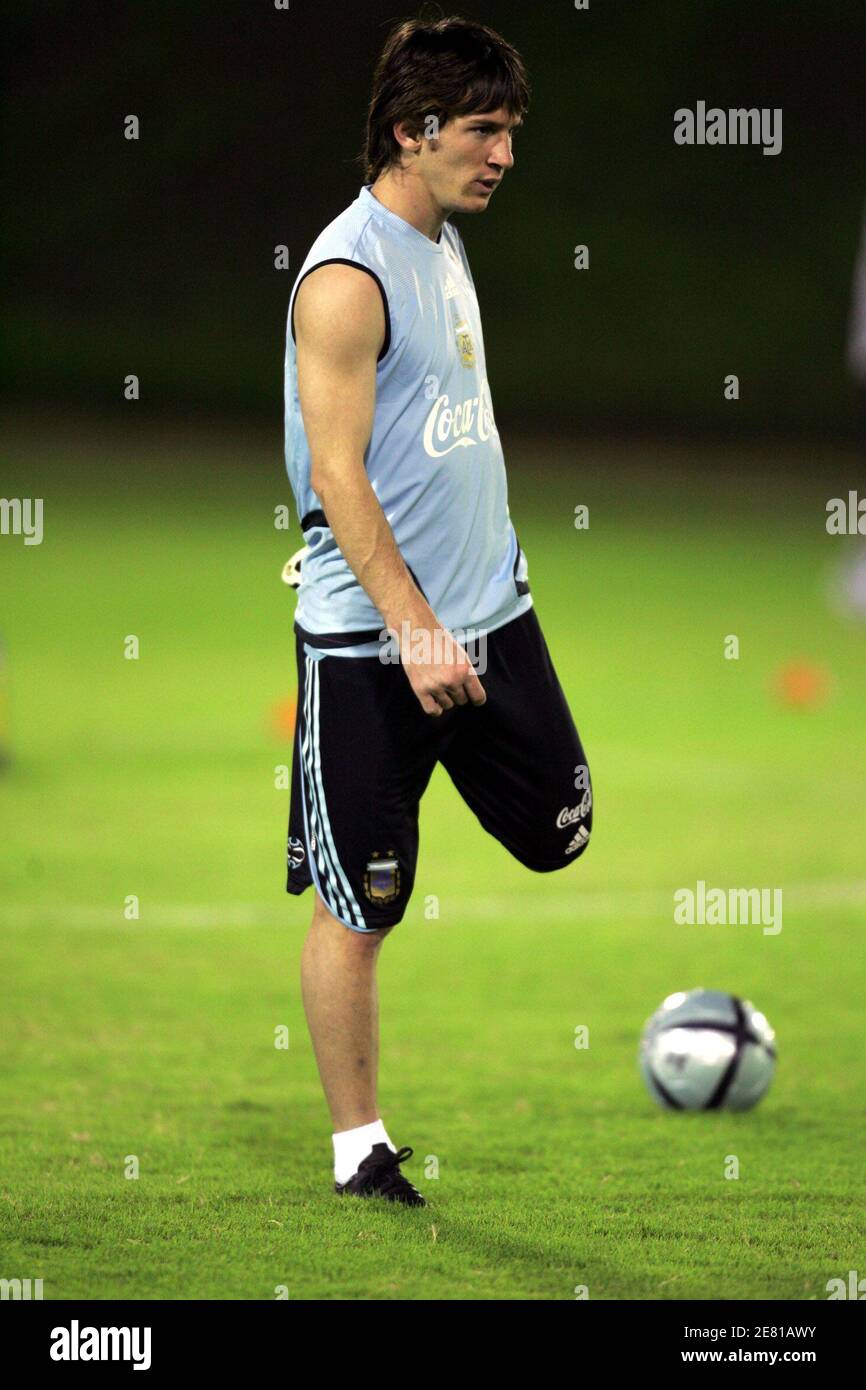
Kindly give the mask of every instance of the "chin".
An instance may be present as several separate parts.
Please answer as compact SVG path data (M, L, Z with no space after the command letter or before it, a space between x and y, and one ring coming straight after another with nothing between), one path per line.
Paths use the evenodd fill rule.
M490 202L490 198L479 194L469 194L465 196L454 210L468 214L479 214L486 211Z

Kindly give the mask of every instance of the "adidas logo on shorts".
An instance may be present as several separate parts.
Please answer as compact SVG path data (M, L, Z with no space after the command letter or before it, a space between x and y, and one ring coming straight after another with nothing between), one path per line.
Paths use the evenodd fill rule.
M567 855L572 853L587 843L589 839L589 832L581 825L563 853Z

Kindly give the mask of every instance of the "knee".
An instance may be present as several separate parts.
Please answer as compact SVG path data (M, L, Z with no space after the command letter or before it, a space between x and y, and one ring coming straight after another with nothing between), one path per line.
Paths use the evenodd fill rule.
M362 932L353 932L352 935L357 938L361 949L368 951L375 951L381 944L384 939L393 929L393 925L376 928L368 928Z
M350 926L327 907L317 891L313 914L311 930L317 934L323 934L340 943L343 949L363 954L376 951L386 936L393 928L393 923L379 928L369 926L364 929Z

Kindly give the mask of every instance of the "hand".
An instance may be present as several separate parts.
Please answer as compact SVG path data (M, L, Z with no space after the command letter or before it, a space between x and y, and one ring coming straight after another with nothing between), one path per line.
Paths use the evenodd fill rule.
M486 694L465 650L446 629L434 624L412 627L404 622L400 642L400 659L413 690L425 713L438 718L445 710L469 703L479 706L486 702Z

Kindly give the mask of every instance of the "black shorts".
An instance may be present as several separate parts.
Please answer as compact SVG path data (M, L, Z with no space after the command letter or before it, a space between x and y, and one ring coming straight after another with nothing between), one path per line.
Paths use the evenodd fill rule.
M525 866L540 873L570 865L587 849L592 823L592 793L583 749L533 607L486 636L485 671L475 664L487 697L486 704L457 706L434 717L423 711L402 666L371 657L316 656L305 651L305 642L297 633L298 691L288 842L288 892L298 895L314 883L327 908L348 927L361 933L396 924L404 915L413 887L417 860L419 802L439 761L483 827Z

